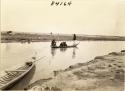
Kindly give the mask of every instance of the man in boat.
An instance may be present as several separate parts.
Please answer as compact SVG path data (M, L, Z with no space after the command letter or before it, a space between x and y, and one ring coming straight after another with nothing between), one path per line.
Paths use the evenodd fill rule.
M73 45L75 45L76 35L77 34L73 34L73 41L74 41Z
M51 43L51 46L56 46L56 42L54 38Z

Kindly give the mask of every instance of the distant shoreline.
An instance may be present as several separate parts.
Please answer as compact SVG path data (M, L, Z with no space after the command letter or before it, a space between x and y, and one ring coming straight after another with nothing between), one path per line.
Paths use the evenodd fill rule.
M73 34L57 34L47 33L49 34L45 33L47 34L42 33L44 34L32 33L16 32L12 32L12 31L10 32L1 32L1 43L8 43L23 42L21 43L30 42L48 42L52 40L53 39L55 39L57 41L72 41L73 39ZM88 35L80 34L76 34L76 40L81 41L125 41L125 36L112 36L96 35Z

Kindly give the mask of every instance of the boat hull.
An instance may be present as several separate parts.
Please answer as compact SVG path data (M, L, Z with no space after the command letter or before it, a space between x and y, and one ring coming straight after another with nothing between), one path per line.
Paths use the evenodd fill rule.
M80 43L68 46L61 46L63 47L59 46L51 46L51 48L69 48L78 47L76 46Z
M19 76L18 77L14 77L16 78L4 85L5 86L0 87L0 90L5 90L10 87L12 86L18 81L22 78L28 73L29 73L31 69L35 66L34 62L31 66L32 67L27 68L29 69L27 70Z

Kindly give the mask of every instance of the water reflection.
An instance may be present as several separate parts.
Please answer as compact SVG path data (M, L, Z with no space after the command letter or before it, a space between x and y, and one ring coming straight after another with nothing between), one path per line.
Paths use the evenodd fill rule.
M32 79L34 75L36 68L36 66L34 66L30 72L17 82L10 88L8 89L11 90L21 90L27 87L28 85L29 83L30 85L30 82Z
M65 52L67 49L68 48L60 48L60 52Z
M72 56L73 60L76 56L76 48L73 48Z
M51 55L54 57L56 53L56 48L51 48Z
M11 46L8 44L5 45L5 50L8 51L11 49Z
M57 50L61 50L59 51L63 53L65 52L69 49L67 48L51 48L51 54L54 58L55 54L56 56ZM72 49L72 58L74 59L76 56L76 49L78 49L76 46L75 48L68 48L71 50Z

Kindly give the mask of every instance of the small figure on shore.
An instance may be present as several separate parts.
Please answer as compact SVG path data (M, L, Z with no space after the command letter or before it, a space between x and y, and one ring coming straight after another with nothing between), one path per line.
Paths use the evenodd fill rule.
M51 43L51 46L56 46L56 42L54 38Z

